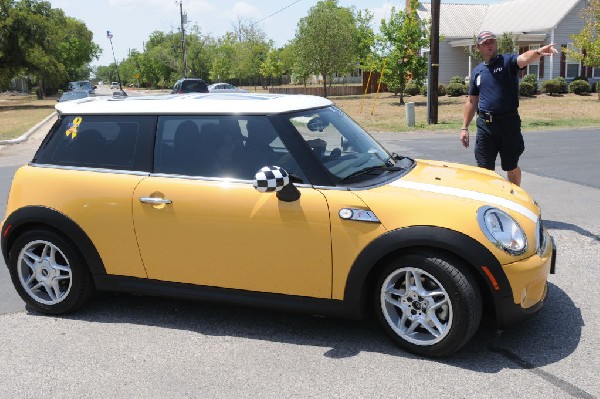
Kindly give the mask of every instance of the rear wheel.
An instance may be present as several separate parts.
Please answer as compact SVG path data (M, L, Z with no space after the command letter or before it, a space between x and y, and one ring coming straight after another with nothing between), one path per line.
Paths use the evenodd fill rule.
M93 293L94 287L91 275L83 259L72 243L55 232L48 230L33 230L25 233L17 238L10 251L8 265L12 281L18 293L26 303L42 313L57 314L71 312L81 307L89 300Z
M411 352L428 356L446 356L456 351L469 341L476 331L481 320L482 306L481 298L474 280L465 267L456 261L447 260L442 257L423 253L415 253L397 258L386 265L377 281L375 304L378 318L386 331L397 344Z

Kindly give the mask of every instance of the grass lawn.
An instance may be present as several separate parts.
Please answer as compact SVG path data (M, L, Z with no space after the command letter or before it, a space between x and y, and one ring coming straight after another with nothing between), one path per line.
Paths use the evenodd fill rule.
M23 95L14 96L0 95L0 140L13 139L18 137L27 131L48 116L54 111L54 106L56 103L56 99L37 100L35 96L21 96Z
M405 97L405 102L415 102L416 127L406 127L405 106L399 104L399 97L389 93L381 93L376 100L374 95L345 97L331 98L337 106L352 117L368 131L396 132L425 130L430 131L458 131L462 125L462 112L466 97L439 97L438 116L438 124L427 126L426 96ZM536 130L552 128L562 128L593 127L600 126L600 102L595 94L588 96L580 96L572 94L567 94L560 96L550 96L543 94L528 99L521 97L519 110L524 130ZM474 120L470 126L472 132L476 130Z
M331 97L331 100L360 124L368 131L375 132L436 131L458 131L462 124L462 111L465 97L439 97L438 124L428 126L426 122L426 96L405 97L405 102L414 102L416 111L416 127L406 127L405 106L399 104L399 97L389 93L382 93L377 95L357 96ZM596 127L600 126L600 101L595 93L588 96L579 96L571 93L559 96L550 96L543 94L530 98L521 98L519 108L524 130L535 130L565 128ZM56 99L36 100L34 96L12 96L0 94L0 140L17 138L53 112ZM472 132L476 130L473 122L471 126ZM259 87L257 92L267 92ZM253 92L255 88L248 88Z

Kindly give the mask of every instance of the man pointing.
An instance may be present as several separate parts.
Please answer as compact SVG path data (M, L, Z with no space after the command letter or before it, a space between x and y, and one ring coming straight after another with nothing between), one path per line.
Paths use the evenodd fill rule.
M460 140L465 148L469 148L469 133L468 126L477 112L476 122L477 130L475 149L475 156L478 166L491 170L495 169L496 156L500 153L501 165L502 169L506 171L508 180L519 186L521 182L521 170L518 165L519 159L524 150L524 144L521 132L521 121L518 113L519 99L519 83L518 72L531 63L538 61L541 57L559 53L552 43L535 50L530 50L522 54L498 54L496 37L492 32L483 31L478 34L476 41L478 51L482 54L484 61L475 67L471 74L469 91L463 112L463 123L460 133Z

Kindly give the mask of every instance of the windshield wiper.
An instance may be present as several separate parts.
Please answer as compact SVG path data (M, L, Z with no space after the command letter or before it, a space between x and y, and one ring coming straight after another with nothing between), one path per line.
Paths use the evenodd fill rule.
M401 167L391 166L386 166L380 165L378 166L373 166L362 169L354 172L349 175L344 177L340 179L340 181L344 181L354 177L374 172L395 171L399 171L403 169Z

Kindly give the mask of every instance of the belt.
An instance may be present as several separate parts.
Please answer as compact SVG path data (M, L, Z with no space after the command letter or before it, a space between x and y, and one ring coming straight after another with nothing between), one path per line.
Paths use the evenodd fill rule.
M496 113L484 111L479 111L478 114L486 123L490 123L494 121L493 120L497 119L497 120L513 118L518 115L518 111L514 110L506 113Z

